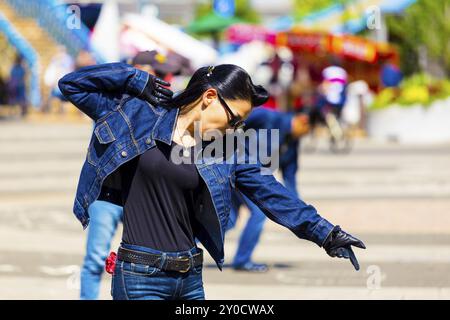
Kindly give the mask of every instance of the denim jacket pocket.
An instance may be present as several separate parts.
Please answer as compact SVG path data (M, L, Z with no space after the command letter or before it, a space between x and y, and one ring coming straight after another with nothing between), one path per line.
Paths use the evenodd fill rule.
M112 142L116 139L109 126L107 122L103 121L102 123L98 124L94 131L95 134L98 140L101 144L107 144Z
M94 130L94 134L92 136L87 155L87 159L90 164L94 166L98 165L102 157L104 156L112 142L116 141L116 138L113 133L106 121L104 121L98 124L97 124Z

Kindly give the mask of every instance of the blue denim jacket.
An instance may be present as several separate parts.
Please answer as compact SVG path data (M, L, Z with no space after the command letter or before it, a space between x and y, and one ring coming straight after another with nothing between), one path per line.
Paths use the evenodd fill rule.
M59 87L64 96L83 112L95 121L95 125L80 176L73 211L85 229L89 223L88 206L99 198L120 204L120 189L119 166L155 146L155 140L170 144L179 110L155 106L139 98L143 91L149 78L149 74L124 63L112 63L83 68L64 76L59 82ZM306 204L280 184L272 175L261 175L261 164L247 164L203 161L195 165L205 184L204 193L197 204L193 223L195 236L212 256L220 270L224 261L224 231L229 219L232 189L236 188L254 202L273 221L287 228L300 238L310 240L321 246L334 226L319 215L314 207Z

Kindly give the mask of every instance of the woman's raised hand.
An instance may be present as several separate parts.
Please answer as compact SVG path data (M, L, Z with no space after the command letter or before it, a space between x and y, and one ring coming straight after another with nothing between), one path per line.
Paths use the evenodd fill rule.
M159 78L149 74L149 79L141 95L141 97L153 105L157 105L164 104L170 101L174 93L169 89L165 87L170 87L170 83L167 82Z

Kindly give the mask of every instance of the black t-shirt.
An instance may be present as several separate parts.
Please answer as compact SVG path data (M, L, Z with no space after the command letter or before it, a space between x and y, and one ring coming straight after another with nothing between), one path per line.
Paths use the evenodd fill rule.
M171 146L158 141L156 146L126 163L120 168L122 177L122 188L124 215L124 227L122 241L127 244L138 245L169 252L187 250L195 246L192 224L194 211L195 198L201 186L202 181L193 162L177 164L172 161L170 155L172 148L176 145L173 141Z

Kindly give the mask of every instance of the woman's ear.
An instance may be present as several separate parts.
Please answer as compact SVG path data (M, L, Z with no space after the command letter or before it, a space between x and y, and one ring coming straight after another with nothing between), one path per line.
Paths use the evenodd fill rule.
M208 88L203 94L203 98L202 96L203 101L203 105L205 109L207 107L216 100L218 96L217 94L217 90L213 88Z

